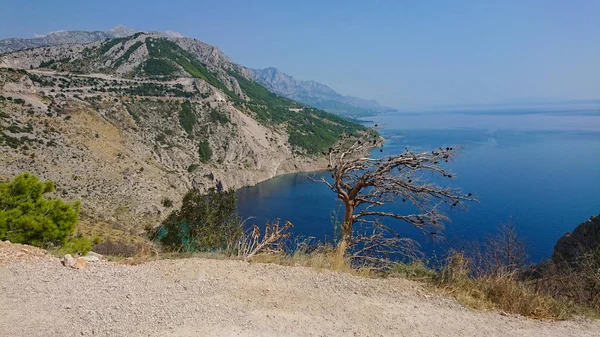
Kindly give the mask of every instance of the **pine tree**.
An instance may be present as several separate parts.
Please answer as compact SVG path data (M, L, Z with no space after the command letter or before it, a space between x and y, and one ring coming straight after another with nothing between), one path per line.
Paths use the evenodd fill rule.
M29 173L22 173L7 183L0 183L0 239L37 246L62 245L73 231L78 221L80 202L66 203L59 199L45 199L44 194L54 191L54 183L50 181L41 182L35 175Z

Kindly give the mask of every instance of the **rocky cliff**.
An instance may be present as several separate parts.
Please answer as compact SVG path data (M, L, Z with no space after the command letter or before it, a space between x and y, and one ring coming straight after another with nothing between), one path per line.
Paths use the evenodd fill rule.
M559 263L566 262L570 264L576 264L579 259L587 254L594 254L600 252L600 215L596 216L593 216L587 221L580 224L574 229L572 233L568 233L559 239L555 246L552 258L553 261Z

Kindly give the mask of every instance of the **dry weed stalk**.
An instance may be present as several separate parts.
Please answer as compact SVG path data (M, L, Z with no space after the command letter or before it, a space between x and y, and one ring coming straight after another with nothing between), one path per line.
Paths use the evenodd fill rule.
M277 219L274 223L266 223L264 235L261 235L260 229L257 225L253 225L253 229L249 236L243 237L239 242L237 251L239 256L244 258L245 261L249 261L253 257L259 253L280 254L284 252L284 241L290 237L290 233L285 232L289 229L293 228L293 224L287 220L284 226L280 226L280 219Z

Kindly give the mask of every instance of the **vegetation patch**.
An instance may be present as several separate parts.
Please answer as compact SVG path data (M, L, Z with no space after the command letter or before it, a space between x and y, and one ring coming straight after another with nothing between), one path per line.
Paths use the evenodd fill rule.
M179 65L187 72L193 76L204 80L228 94L231 97L237 97L234 93L229 90L216 76L206 69L206 67L191 54L180 47L175 43L165 38L153 39L150 38L146 40L149 54L152 58L171 60Z
M212 123L219 123L224 125L230 123L231 121L228 115L213 108L214 109L210 109L210 119Z
M197 121L197 119L190 101L185 101L181 106L179 113L179 120L181 127L189 134L187 135L192 135L193 129Z
M151 76L155 76L170 75L176 72L177 68L173 65L171 61L162 59L150 58L141 66L145 74Z
M202 194L199 190L192 189L184 196L181 208L172 212L152 234L155 241L161 244L166 251L188 252L207 251L226 248L241 237L242 231L240 224L240 219L236 212L235 195L234 191L225 192L212 189L206 194Z
M107 41L100 46L100 54L105 54L116 45L127 40L127 38L115 38Z
M202 141L201 143L200 141L198 148L199 158L201 162L205 163L209 162L212 157L212 150L208 141Z
M67 238L74 230L78 220L80 203L78 201L73 203L66 203L59 199L46 199L43 195L54 191L54 183L50 181L41 182L35 175L28 173L22 173L9 182L0 184L0 239L42 247L64 244Z
M125 53L115 61L114 67L118 68L121 65L128 60L132 53L136 51L143 43L144 42L138 41L133 44L133 45L129 47Z

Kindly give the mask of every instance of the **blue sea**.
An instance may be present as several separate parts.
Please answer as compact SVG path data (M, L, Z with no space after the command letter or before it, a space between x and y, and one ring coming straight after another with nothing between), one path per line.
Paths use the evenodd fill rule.
M484 240L501 225L512 219L520 236L526 240L530 262L538 262L551 257L556 240L590 217L600 213L600 108L586 109L484 111L445 111L425 113L399 113L378 115L372 118L386 139L383 155L391 155L405 151L406 147L415 151L425 151L448 146L459 147L459 154L447 167L458 176L449 183L479 197L479 203L470 203L467 210L451 210L449 214L451 221L446 223L443 241L434 241L419 231L404 224L391 221L387 223L402 235L417 240L425 253L441 255L450 247L461 247L472 242ZM294 223L294 235L301 237L313 237L318 240L332 240L334 233L333 219L339 206L334 195L325 185L314 182L304 174L293 174L278 177L251 187L238 190L238 211L244 217L252 217L250 222L260 225L278 218ZM407 212L406 205L401 203L389 206L399 212ZM328 173L316 172L317 177ZM381 155L378 149L373 155Z

